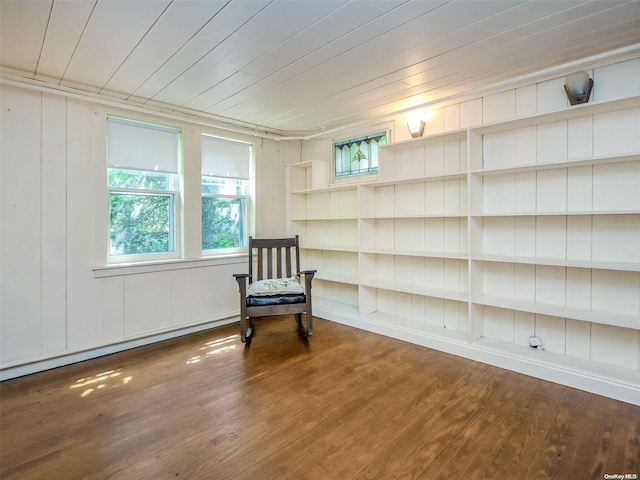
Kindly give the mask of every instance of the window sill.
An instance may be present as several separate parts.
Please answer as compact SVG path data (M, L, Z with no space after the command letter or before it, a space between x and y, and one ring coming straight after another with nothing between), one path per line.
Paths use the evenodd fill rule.
M369 173L359 174L340 176L334 176L331 185L336 186L342 186L363 184L374 182L378 180L379 171Z
M180 259L151 262L144 262L125 264L115 264L103 266L97 266L93 268L94 274L94 278L101 278L137 274L176 270L239 263L246 263L247 253L238 253L191 259Z

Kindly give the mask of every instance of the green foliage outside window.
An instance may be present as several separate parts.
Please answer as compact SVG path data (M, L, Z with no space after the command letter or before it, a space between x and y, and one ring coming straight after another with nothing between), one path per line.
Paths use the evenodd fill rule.
M174 252L173 214L174 210L174 198L173 185L177 180L174 175L166 173L109 168L108 173L108 184L110 188L110 234L111 256ZM202 177L202 249L207 250L240 248L245 246L246 210L246 198L240 197L244 192L245 186L242 180Z
M168 190L170 187L169 183L171 174L156 172L130 170L110 168L108 170L108 186L116 188L129 189L160 190Z
M166 252L173 251L172 244L172 236L170 230L170 219L173 208L173 199L171 195L112 193L110 201L110 215L111 229L110 234L112 255L124 255Z
M245 242L244 227L245 222L244 213L246 211L244 198L238 198L203 196L202 201L202 249L207 250L243 247Z
M130 255L167 252L174 251L173 227L174 198L173 193L162 194L157 192L170 190L172 174L153 172L138 171L109 168L108 173L108 183L111 188L110 197L110 229L111 255Z

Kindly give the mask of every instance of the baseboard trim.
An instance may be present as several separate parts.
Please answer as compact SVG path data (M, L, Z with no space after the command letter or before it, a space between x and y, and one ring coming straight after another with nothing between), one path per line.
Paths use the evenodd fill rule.
M568 359L561 355L545 352L527 351L525 355L512 349L499 348L496 342L482 341L471 344L411 329L406 326L395 326L354 315L329 309L315 307L314 316L341 324L390 337L436 350L570 387L640 406L640 372L628 370L602 365L592 365L588 362L575 359ZM74 352L68 352L46 358L41 358L0 368L0 381L7 380L135 348L217 327L234 323L240 321L237 315L231 317L213 320L172 330L155 333L115 343Z
M640 372L566 357L558 354L519 347L503 348L496 342L482 340L474 343L462 342L420 331L412 330L404 326L395 326L342 312L316 307L313 314L318 317L353 327L387 336L447 353L577 389L640 406Z
M236 315L231 317L205 321L200 323L144 335L105 345L72 352L66 352L44 358L40 358L29 361L16 362L0 369L0 381L7 380L87 360L139 347L221 326L239 322L239 317Z

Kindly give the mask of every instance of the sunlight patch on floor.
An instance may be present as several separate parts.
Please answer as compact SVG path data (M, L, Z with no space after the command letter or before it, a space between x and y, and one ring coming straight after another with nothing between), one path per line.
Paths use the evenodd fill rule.
M83 389L80 397L84 397L96 391L101 390L109 386L114 387L120 385L126 385L132 380L131 376L123 377L122 369L118 369L116 370L111 370L87 377L80 378L69 388L74 389Z
M198 350L204 353L196 355L187 360L186 364L190 365L199 363L206 358L218 355L236 349L238 339L239 335L232 335L224 338L208 342Z

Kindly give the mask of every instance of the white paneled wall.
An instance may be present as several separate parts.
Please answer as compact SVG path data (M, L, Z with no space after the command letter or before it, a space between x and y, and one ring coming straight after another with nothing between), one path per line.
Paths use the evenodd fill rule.
M42 282L43 264L50 277L49 261L55 257L55 252L47 252L47 257L43 258L42 239L42 205L47 203L47 198L42 198L41 185L42 179L41 160L42 100L40 96L16 89L3 89L1 98L2 112L2 140L1 144L2 166L0 181L2 198L0 203L2 228L0 235L2 287L1 306L2 318L15 318L14 322L1 321L1 355L9 359L29 358L41 354L43 341L42 318ZM24 130L36 132L31 137L24 138ZM66 256L65 243L61 255ZM59 186L66 191L66 183ZM63 302L59 302L57 307L62 307Z
M106 168L99 150L104 147L104 106L99 111L90 102L53 94L2 85L0 192L0 360L3 379L198 329L236 320L239 309L237 285L231 274L246 271L246 256L202 260L140 269L95 270L107 255L101 249L107 239L96 238L109 230L96 223L100 212L108 211L108 194L106 188ZM257 208L252 207L258 234L282 235L285 230L284 207L284 166L299 160L301 146L247 137L255 143ZM190 140L185 140L185 168L199 168L189 148ZM199 142L199 126L179 124L191 138ZM201 234L198 230L190 235L197 246ZM200 194L196 191L185 202L197 202ZM135 112L118 111L122 115L138 118ZM164 120L165 124L176 125L174 120Z
M292 228L323 241L308 258L331 288L323 288L319 315L438 349L640 404L640 82L640 58L589 70L596 83L590 104L570 108L564 92L562 77L449 105L433 111L422 138L410 139L402 117L396 119L395 141L381 149L378 179L357 185L319 188L291 181ZM341 276L333 263L323 259L343 257L342 265L358 269L357 278ZM529 336L541 337L544 351L529 348ZM318 141L302 150L319 154ZM333 197L343 208L336 210L326 206ZM358 295L331 295L331 290ZM300 169L317 168L307 162ZM338 188L350 196L338 197Z
M376 331L419 342L448 351L556 380L580 363L572 385L605 393L609 372L600 365L615 367L616 397L628 400L637 390L640 355L640 273L636 266L640 261L640 107L632 107L518 124L519 118L567 109L560 78L449 105L434 112L424 134L435 138L410 140L401 119L392 137L401 145L385 149L377 184L327 186L310 183L307 177L327 179L332 157L330 138L309 142L277 142L253 137L256 155L256 205L252 207L257 236L280 236L284 232L301 234L304 267L319 269L314 284L315 312ZM101 114L90 102L3 85L1 89L0 240L0 359L4 378L236 319L238 295L232 273L246 270L246 257L189 261L167 267L94 272L101 259L106 229L95 221L108 209L102 162ZM640 65L640 58L590 70L595 82L592 103L640 96ZM542 362L527 349L529 335L540 335L550 356ZM297 182L286 201L284 167L297 164ZM189 225L197 224L196 194L186 197ZM198 151L186 149L184 162L193 168ZM185 125L187 138L198 138L199 126ZM490 128L489 124L515 120L511 127ZM323 174L315 177L317 164L327 167ZM192 171L187 180L193 184L198 175ZM347 132L340 139L364 132ZM190 257L198 243L191 241Z

